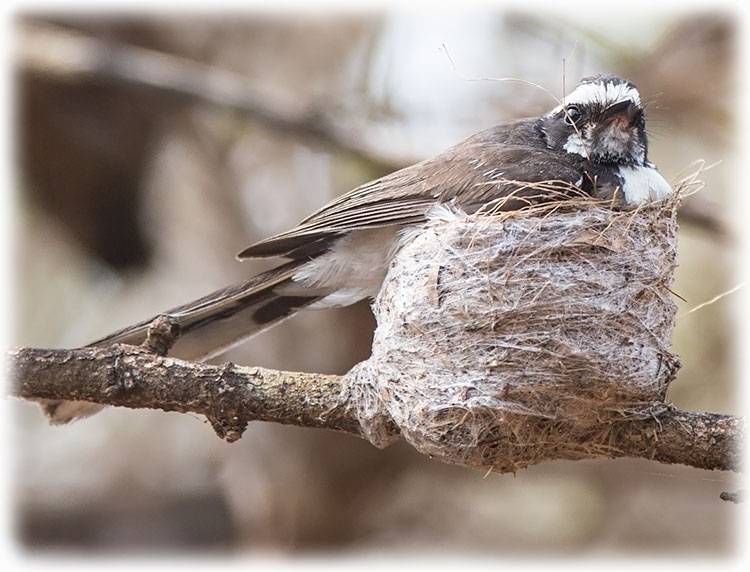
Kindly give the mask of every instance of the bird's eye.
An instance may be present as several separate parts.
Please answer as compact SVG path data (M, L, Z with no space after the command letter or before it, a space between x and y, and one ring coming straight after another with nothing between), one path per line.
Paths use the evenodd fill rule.
M579 120L581 113L578 107L574 105L568 105L565 109L565 122L572 125Z

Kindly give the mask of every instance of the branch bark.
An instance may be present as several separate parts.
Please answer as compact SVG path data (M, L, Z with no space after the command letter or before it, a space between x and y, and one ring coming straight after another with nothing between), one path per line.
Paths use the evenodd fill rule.
M141 347L117 345L105 348L57 349L19 348L9 351L7 363L11 395L27 400L44 399L83 400L107 405L204 414L219 436L230 441L238 439L250 421L269 421L305 427L331 429L366 438L355 404L351 401L349 389L350 379L344 376L277 371L258 367L244 367L233 364L209 365L184 361L156 355ZM739 471L741 466L745 420L740 417L707 413L696 413L667 408L652 419L625 421L613 424L608 450L595 455L604 458L635 457L711 470ZM382 410L384 430L394 437L399 436L399 429Z
M24 399L57 399L94 402L107 405L204 414L219 436L230 441L238 440L249 421L272 421L284 424L340 430L355 435L362 435L359 422L347 402L346 380L342 376L276 371L258 367L244 367L233 364L209 365L159 356L142 347L117 345L103 348L91 347L69 350L23 348L11 350L8 355L12 382L11 394Z

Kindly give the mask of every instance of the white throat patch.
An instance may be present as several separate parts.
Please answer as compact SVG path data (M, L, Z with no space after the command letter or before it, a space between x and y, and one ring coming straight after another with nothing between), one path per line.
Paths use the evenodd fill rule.
M655 168L647 166L619 166L619 174L623 182L622 192L626 203L633 206L640 205L659 200L671 194L673 190L669 184Z

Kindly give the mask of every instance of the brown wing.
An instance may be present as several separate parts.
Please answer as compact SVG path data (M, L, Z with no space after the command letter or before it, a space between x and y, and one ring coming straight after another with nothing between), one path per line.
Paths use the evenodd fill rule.
M539 198L539 187L528 187L528 183L554 180L573 185L580 177L580 170L542 146L508 143L509 137L498 136L499 125L475 135L437 156L365 184L337 198L300 222L296 227L254 244L238 254L238 258L281 256L296 258L313 256L325 250L333 239L349 231L393 225L417 224L425 221L426 215L435 204L448 202L468 213L474 212L484 205L510 196ZM501 206L502 211L516 209L529 202L512 200Z
M436 200L422 191L426 172L418 168L423 164L417 164L361 186L341 196L306 218L293 228L252 245L238 254L238 258L279 256L304 257L313 255L326 249L331 239L352 230L380 227L390 225L417 223L424 220L424 214Z

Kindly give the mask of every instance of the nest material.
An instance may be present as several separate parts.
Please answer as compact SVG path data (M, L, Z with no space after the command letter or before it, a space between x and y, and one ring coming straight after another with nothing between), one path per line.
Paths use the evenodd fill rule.
M666 390L680 363L670 350L676 310L669 288L676 262L676 210L680 197L677 193L661 202L630 211L614 210L608 205L579 199L492 217L464 217L435 220L410 238L396 256L374 307L378 323L371 358L354 370L360 416L372 442L383 447L389 442L379 433L378 412L385 408L404 436L417 450L449 462L506 472L545 460L609 456L607 441L614 424L637 417L651 417L664 407Z

